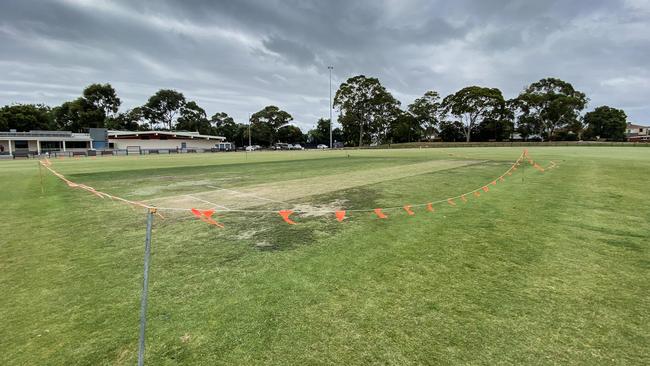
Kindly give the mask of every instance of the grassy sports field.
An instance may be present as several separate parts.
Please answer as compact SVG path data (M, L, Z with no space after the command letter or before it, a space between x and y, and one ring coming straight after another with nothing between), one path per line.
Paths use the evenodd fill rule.
M297 208L307 210L368 209L438 201L478 188L502 174L521 153L521 148L494 148L271 152L53 160L52 167L72 180L118 196L158 206L186 208L218 205L261 212L217 212L224 229L206 224L186 212L163 212L165 219L156 218L153 233L146 362L154 365L193 364L279 365L364 364L650 364L650 148L544 147L529 149L530 156L544 168L553 162L558 166L543 173L524 166L478 198L468 195L468 203L437 204L433 213L417 207L412 217L403 210L387 210L388 219L380 220L373 213L353 212L340 224L333 215L318 213L291 216L299 225L287 225L278 214L260 211ZM0 161L0 364L132 365L136 359L145 221L144 211L73 189L45 170L41 181L36 160Z

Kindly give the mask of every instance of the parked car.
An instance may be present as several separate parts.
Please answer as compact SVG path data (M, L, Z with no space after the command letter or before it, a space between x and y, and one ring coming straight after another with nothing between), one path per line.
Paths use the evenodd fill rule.
M294 144L293 146L289 145L291 146L290 149L295 150L304 150L304 148L299 144Z
M262 149L260 145L249 145L251 146L246 146L245 149L247 151L254 151Z
M290 144L282 143L276 143L275 145L274 143L273 149L278 150L286 150L291 149L292 146Z
M327 149L330 148L326 145L322 144L318 144L317 147L317 149Z

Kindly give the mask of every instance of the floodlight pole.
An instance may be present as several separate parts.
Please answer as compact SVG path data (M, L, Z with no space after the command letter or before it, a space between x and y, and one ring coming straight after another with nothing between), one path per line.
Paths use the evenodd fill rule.
M248 134L249 144L248 146L250 147L251 145L251 122L252 124L251 120L252 116L249 116Z
M151 248L151 236L153 219L156 209L154 208L149 208L147 215L147 222L145 244L144 267L143 286L141 298L140 319L139 347L138 354L138 366L144 366L145 341L146 316L148 289L148 282L149 264Z
M333 108L332 103L332 74L333 66L328 66L329 74L329 106L328 104L330 117L329 130L329 146L331 150L333 148L332 137L332 126L333 122L332 111Z

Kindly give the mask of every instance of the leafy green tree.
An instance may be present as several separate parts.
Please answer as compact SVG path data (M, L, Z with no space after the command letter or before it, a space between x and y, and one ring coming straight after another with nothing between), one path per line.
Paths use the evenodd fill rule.
M539 132L546 135L549 140L552 140L555 131L573 124L577 121L579 114L587 104L588 100L585 94L577 90L569 83L556 78L545 78L528 86L517 98L515 105L526 123L531 124L532 120L540 128Z
M52 113L57 127L63 130L69 130L73 132L83 132L90 128L99 128L114 125L115 123L114 119L121 103L113 87L109 84L91 84L83 90L82 96L72 101L65 102L60 106L53 109Z
M306 140L304 135L299 127L292 125L285 125L287 126L280 127L277 132L277 137L279 141L295 144L295 143L304 144Z
M329 119L320 118L317 123L314 129L308 131L308 142L312 144L325 144L329 146L329 132L330 124Z
M427 91L423 97L416 99L413 103L408 106L408 111L415 119L425 138L429 138L438 132L436 128L439 123L439 116L441 109L440 97L438 93L434 91Z
M476 126L475 131L472 132L473 135L478 136L478 140L483 141L501 141L509 139L514 130L514 113L509 107L510 104L507 102L500 105L484 118L482 122Z
M607 106L601 106L596 108L593 111L586 113L583 120L587 127L585 134L587 138L604 138L614 140L624 140L627 123L627 115L623 110L614 108Z
M104 118L108 118L117 113L121 104L121 100L117 96L115 89L108 83L106 84L92 84L84 89L82 97L86 103L86 109L89 110L93 109L103 112Z
M200 107L195 101L188 101L181 108L176 127L179 130L195 131L201 134L212 134L213 132L212 127L207 119L207 115L204 109Z
M329 132L330 124L329 119L324 119L322 118L317 121L316 127L308 132L306 137L307 143L316 145L319 144L323 144L329 146ZM344 140L343 132L339 127L332 129L332 142L343 142Z
M471 134L474 127L479 124L485 119L493 115L496 109L501 108L505 101L500 90L496 88L490 88L475 86L471 86L462 89L455 93L448 96L443 100L442 105L444 113L453 115L458 118L463 125L463 131L467 142L471 141Z
M144 113L141 107L136 107L127 111L108 118L105 127L112 130L136 131L140 129L144 124Z
M240 127L235 123L234 119L224 112L215 113L211 118L210 122L214 128L216 134L220 136L226 137L227 141L236 141L237 137Z
M149 99L143 107L145 113L145 117L149 120L152 126L156 126L161 124L169 130L173 129L176 117L180 115L182 107L185 105L186 101L183 94L174 90L166 89L161 89L152 96Z
M253 114L250 119L252 134L256 139L256 140L268 145L272 145L277 139L277 135L278 129L288 124L293 118L289 113L271 105L272 106L267 106L261 110Z
M421 127L420 121L413 114L401 111L393 121L390 132L390 140L395 143L401 143L406 142L419 141L424 131Z
M7 105L1 108L0 109L0 131L5 131L11 129L15 129L18 131L45 130L54 129L54 124L53 117L50 108L44 105L24 104L17 104L13 105Z
M462 141L466 139L464 130L464 126L461 122L457 121L448 121L444 120L439 122L439 136L443 141L447 142L451 142Z
M339 121L347 138L351 138L353 134L358 134L358 146L362 146L364 141L368 142L374 138L380 140L382 135L386 136L391 123L396 116L396 112L400 103L381 84L377 78L372 78L361 75L350 78L340 86L336 93L333 105L339 109L340 116Z
M66 130L79 133L84 131L85 129L93 127L104 127L104 116L102 111L92 108L89 105L86 100L82 98L75 99L77 100L65 102L60 106L53 108L52 113L58 130Z

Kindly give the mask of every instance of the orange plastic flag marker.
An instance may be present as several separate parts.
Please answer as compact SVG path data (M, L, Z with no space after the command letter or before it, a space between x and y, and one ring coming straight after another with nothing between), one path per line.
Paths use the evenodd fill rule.
M490 183L494 186L498 185L497 184L496 180L495 180Z
M456 206L456 204L452 198L449 198L447 201L449 205L454 206Z
M427 211L432 212L434 212L434 207L433 209L432 203L428 203L426 206Z
M513 174L510 172L507 173L509 177L510 176Z
M225 227L220 223L213 219L212 218L212 217L215 212L214 210L200 210L193 208L191 210L192 214L193 214L202 221L215 226L222 228Z
M487 186L483 186L482 189L484 192L488 192L489 191L489 187Z
M480 195L481 195L479 191L475 191L474 194L476 197L480 197Z
M499 176L499 181L502 182L504 182L504 179L502 175L500 178Z
M203 221L209 224L222 228L224 227L224 225L218 222L211 218L207 217L203 218L202 217L202 222Z
M294 212L290 210L280 210L282 211L278 211L278 212L282 217L284 221L291 225L295 225L296 223L289 218L289 214L290 215Z
M337 221L341 222L345 219L346 211L342 210L340 211L336 211L335 213Z
M388 217L383 213L381 208L377 208L375 209L374 210L375 215L376 214L378 218L382 219L386 219Z
M406 205L403 207L404 209L408 214L409 215L415 215L415 214L411 209L412 206L410 205Z
M462 196L461 194L461 200L465 203L468 201L464 193Z

